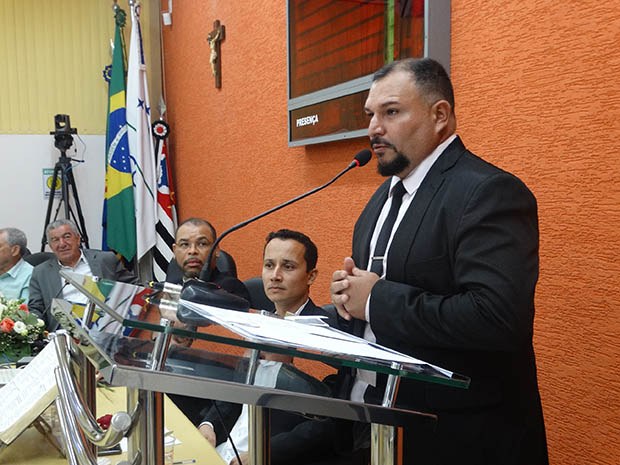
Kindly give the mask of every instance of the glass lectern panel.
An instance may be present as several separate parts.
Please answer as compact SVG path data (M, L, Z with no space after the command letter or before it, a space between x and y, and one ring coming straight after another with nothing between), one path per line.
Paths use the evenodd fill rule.
M164 291L61 271L61 274L96 305L96 317L88 329L89 336L99 338L95 344L110 348L115 357L125 357L124 363L148 365L148 356L152 351L153 341L126 337L138 331L150 331L154 334L167 333L179 338L208 341L230 347L237 347L318 361L335 367L346 366L463 388L469 386L468 378L406 355L352 336L330 327L316 319L279 319L261 312L239 312L181 300L178 293ZM241 379L247 366L243 357L235 357L172 344L167 356L166 369L172 369L175 363L179 372L199 369L200 364L215 367L226 366L227 375ZM160 324L159 316L175 322L179 308L193 312L210 328L197 330ZM158 314L155 322L142 319L146 311ZM210 372L207 376L218 377Z

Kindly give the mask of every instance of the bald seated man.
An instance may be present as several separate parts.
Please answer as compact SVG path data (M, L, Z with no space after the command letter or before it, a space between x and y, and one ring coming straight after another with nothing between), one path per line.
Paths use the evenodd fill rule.
M199 277L214 243L216 239L216 230L208 221L198 218L189 218L181 223L177 229L173 246L174 257L183 274L181 278L176 283L181 284L186 280ZM248 290L240 280L228 273L219 270L216 265L220 251L218 246L215 251L210 265L211 271L211 281L231 293L250 301L250 296Z

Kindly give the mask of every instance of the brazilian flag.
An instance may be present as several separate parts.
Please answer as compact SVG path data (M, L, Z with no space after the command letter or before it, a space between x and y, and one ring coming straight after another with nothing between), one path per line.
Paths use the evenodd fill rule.
M126 96L124 46L121 31L125 21L125 12L117 7L116 14L116 22L113 57L109 86L109 108L106 143L107 162L106 171L104 219L104 235L108 247L124 257L128 262L132 260L136 253L136 222L134 210L134 199L129 148L127 134L126 105Z

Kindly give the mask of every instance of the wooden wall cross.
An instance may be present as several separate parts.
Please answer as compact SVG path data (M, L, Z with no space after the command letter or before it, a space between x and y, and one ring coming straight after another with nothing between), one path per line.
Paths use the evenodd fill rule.
M215 79L215 88L221 88L221 41L225 39L225 26L221 24L219 20L216 20L213 24L213 30L206 36L210 47L210 57L209 59L213 75Z

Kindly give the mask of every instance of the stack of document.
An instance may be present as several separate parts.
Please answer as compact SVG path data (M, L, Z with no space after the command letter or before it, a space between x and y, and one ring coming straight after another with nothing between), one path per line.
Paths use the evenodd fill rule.
M452 372L429 364L413 357L338 330L323 323L315 317L275 318L270 315L234 311L182 300L180 303L213 322L225 327L252 342L317 351L327 354L357 359L364 358L390 365L393 361L399 363L413 371L425 371L430 368L448 377L452 376ZM310 323L315 324L299 324L299 322Z
M8 368L6 369L0 369L0 387L5 385L9 383L17 374L18 373L18 369L14 368Z

